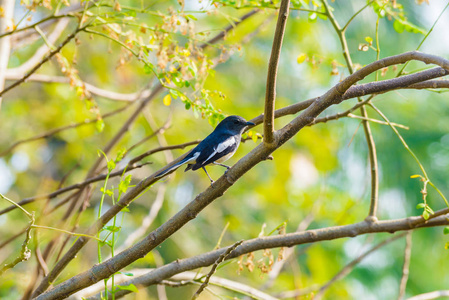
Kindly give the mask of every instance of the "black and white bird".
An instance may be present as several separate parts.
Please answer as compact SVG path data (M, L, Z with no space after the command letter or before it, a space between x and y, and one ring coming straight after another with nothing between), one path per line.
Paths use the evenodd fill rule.
M162 171L155 175L155 178L159 178L172 171L178 168L182 165L188 163L187 167L184 171L192 170L194 171L200 168L204 170L212 183L214 182L206 171L205 166L211 163L225 167L229 170L231 168L221 163L229 159L236 152L241 140L241 135L247 126L254 125L254 123L246 121L245 119L239 116L229 116L220 122L212 133L202 141L193 149L189 153L184 159L167 169Z

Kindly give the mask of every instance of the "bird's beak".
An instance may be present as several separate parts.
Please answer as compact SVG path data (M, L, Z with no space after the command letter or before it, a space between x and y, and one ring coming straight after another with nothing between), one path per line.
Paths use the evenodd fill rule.
M246 125L249 126L253 126L256 124L252 122L247 121L249 122L246 122Z

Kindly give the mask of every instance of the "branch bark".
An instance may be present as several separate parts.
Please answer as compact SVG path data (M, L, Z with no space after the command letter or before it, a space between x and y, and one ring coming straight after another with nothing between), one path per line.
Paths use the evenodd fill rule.
M264 123L264 143L270 145L274 143L274 134L275 130L274 125L274 114L275 108L276 88L277 72L284 35L289 11L290 0L282 0L280 8L274 36L272 49L268 67L265 102Z

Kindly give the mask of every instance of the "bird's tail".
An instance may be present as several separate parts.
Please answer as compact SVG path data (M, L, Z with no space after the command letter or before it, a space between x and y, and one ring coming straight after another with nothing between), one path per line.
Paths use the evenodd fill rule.
M190 154L183 159L177 163L170 167L159 172L155 175L154 174L154 178L158 178L162 177L168 173L178 168L182 165L196 158L197 157L192 157Z

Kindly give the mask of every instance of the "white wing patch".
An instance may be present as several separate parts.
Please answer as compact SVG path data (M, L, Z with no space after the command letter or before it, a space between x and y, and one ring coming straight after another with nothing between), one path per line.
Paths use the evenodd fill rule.
M192 158L186 161L187 162L188 161L195 160L196 162L196 160L200 154L199 150L198 152L194 153Z
M220 153L224 151L229 147L233 145L235 142L235 140L233 136L230 137L218 145L216 149L214 149L214 152L204 161L206 162L211 158L217 153Z
M231 136L231 137L227 139L223 142L218 145L216 151L219 153L223 152L225 150L229 147L233 145L235 142L235 140L233 136Z

